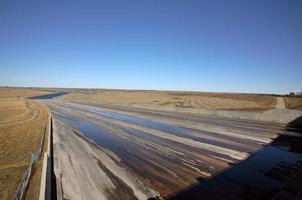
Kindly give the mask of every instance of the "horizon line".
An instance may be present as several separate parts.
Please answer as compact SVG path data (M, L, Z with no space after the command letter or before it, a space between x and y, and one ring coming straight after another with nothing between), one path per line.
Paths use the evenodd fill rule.
M290 91L286 93L278 93L270 92L264 93L258 92L240 92L220 91L211 91L191 90L183 90L163 89L145 89L125 88L112 88L92 87L59 87L39 86L16 86L0 85L0 88L14 88L35 89L72 89L85 90L83 89L90 90L107 90L126 91L149 91L168 92L174 92L201 93L217 93L236 94L243 94L262 95L288 95L290 92L299 93L299 92Z

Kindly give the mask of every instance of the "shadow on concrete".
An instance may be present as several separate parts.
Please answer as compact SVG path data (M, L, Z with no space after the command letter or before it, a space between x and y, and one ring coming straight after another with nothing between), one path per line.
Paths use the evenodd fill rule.
M196 184L183 189L183 190L169 196L165 197L165 199L172 200L197 200L204 199L227 200L235 200L239 199L243 200L266 199L298 199L302 198L302 115L300 117L286 125L282 134L270 144L265 146L257 152L247 159L238 164L231 167L207 180L203 178L198 178Z
M286 128L288 129L286 130L293 131L294 131L302 134L302 116L301 116L296 119L287 124Z
M27 99L37 99L35 100L42 99L52 99L56 97L65 95L69 93L70 92L57 92L59 93L54 93L50 94L42 95L30 97Z

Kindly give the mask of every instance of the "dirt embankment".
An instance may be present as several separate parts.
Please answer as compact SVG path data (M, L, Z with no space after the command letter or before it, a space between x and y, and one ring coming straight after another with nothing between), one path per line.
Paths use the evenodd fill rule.
M204 93L165 92L153 91L117 91L99 90L79 93L73 93L60 97L60 100L78 103L99 106L110 106L110 105L131 107L136 108L142 108L150 110L155 110L170 111L186 113L192 113L206 115L213 115L222 117L233 118L248 120L265 121L270 122L287 123L302 115L301 111L297 110L290 110L285 108L283 97L278 97L266 95L242 94Z
M302 110L302 98L292 97L286 97L284 98L285 102L286 108L291 109L297 109Z
M28 167L32 153L37 151L48 120L48 115L46 107L36 102L27 100L1 98L0 101L0 199L12 199L22 176ZM27 199L38 199L41 169L42 161L39 161L34 170L34 173L29 186Z
M69 94L60 98L68 101L81 102L85 102L120 105L147 107L152 107L189 108L212 109L227 110L252 111L261 111L273 108L276 104L276 98L272 96L266 95L240 94L214 93L181 92L153 91L125 91L103 90L97 90L99 91L78 92Z

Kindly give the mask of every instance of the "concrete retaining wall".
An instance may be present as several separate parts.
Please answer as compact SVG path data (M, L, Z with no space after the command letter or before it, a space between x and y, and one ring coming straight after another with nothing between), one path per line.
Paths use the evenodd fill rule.
M42 171L40 189L39 200L48 200L57 199L55 198L57 197L52 195L53 187L53 175L52 150L52 119L50 111L49 113L48 133L48 144L47 151L48 152L44 153L43 166Z
M161 108L154 106L144 106L137 105L133 106L129 106L131 107L136 108L140 108L148 110L169 111L185 113L191 113L204 115L215 116L230 118L248 120L252 120L270 122L274 122L286 124L294 120L302 115L302 111L298 110L282 109L273 109L265 111L260 112L256 111L238 111L216 110L212 110L197 108L192 108L170 107L159 107Z

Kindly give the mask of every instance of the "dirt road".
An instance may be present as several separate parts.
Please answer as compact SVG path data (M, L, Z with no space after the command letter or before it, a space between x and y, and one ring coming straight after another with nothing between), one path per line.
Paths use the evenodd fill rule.
M277 102L275 106L276 109L286 109L285 103L283 97L277 97Z
M63 198L70 199L146 199L157 196L168 197L188 187L198 184L200 180L211 180L220 172L247 159L261 150L266 149L265 145L277 138L279 134L295 134L286 131L282 124L239 120L188 114L182 114L171 112L149 111L136 108L128 108L115 106L101 107L96 107L52 100L44 100L51 110L54 118L54 157L55 171L58 181L58 192ZM266 171L281 161L292 162L297 162L301 157L293 155L285 150L279 150L287 156L274 156L278 151L271 147L266 152L267 156L272 158L268 161L261 158L261 162L255 161L249 173L260 170ZM257 179L271 184L266 188L267 192L281 185L283 181L277 181L260 173L254 172ZM249 183L240 183L240 176L232 185L235 190Z

